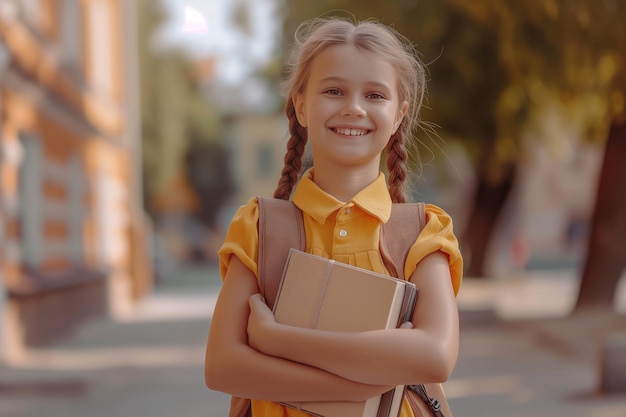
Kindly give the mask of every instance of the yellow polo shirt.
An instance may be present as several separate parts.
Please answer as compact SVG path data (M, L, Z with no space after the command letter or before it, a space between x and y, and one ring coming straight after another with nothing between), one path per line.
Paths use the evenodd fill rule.
M379 236L380 224L389 220L392 204L385 178L381 172L376 180L362 190L348 202L341 202L319 188L313 181L313 173L310 169L298 184L293 196L294 203L302 210L306 237L306 252L377 272L387 274L379 250ZM448 255L453 288L456 296L460 287L462 275L462 259L457 240L453 232L452 218L437 206L425 204L426 224L408 254L405 266L405 277L411 277L418 263L430 253L441 251ZM239 208L232 220L224 243L218 252L222 277L226 274L231 254L235 255L257 276L258 223L258 202L255 196L245 205ZM252 400L253 417L306 417L306 414L273 402ZM413 417L405 400L400 417Z

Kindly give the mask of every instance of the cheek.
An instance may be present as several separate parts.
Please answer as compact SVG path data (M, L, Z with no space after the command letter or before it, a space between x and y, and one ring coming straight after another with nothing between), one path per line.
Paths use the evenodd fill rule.
M396 125L398 121L397 113L391 109L389 109L382 114L380 115L381 121L385 120L384 121L385 126L389 129L393 129Z
M397 110L393 112L393 130L395 131L399 127L401 123L404 118L404 113L398 110Z
M307 114L307 122L311 125L316 125L311 127L323 127L328 119L332 117L334 113L332 106L328 103L322 102L318 102L313 107L309 107L309 111Z

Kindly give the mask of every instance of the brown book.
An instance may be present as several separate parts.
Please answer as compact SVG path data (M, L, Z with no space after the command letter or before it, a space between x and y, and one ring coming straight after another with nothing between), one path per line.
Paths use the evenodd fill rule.
M341 331L364 331L390 328L394 328L411 318L417 295L417 288L412 283L303 252L295 249L291 249L285 266L274 309L277 322L295 326L324 330ZM399 413L405 386L399 386L385 394L360 402L337 401L321 402L287 403L285 404L316 416L331 417L396 417Z

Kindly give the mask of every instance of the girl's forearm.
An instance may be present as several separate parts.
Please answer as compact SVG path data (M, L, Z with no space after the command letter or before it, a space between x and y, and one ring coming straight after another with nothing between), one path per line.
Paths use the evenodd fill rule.
M226 351L219 355L211 355L211 359L207 361L206 381L209 388L238 396L280 402L323 401L362 401L384 392L391 388L390 386L372 385L351 381L320 369L285 359L265 355L245 345L241 345Z
M367 384L373 383L395 385L446 381L453 367L456 359L456 349L445 345L439 338L435 338L420 329L396 329L349 333L316 330L286 326L278 326L266 353L326 370L347 379Z

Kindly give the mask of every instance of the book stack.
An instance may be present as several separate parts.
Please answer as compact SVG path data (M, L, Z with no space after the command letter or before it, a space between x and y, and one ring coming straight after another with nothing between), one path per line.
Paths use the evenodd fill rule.
M303 252L295 249L291 249L285 266L274 309L274 314L277 322L289 325L322 330L358 332L399 327L402 323L411 319L417 295L417 289L413 283ZM399 413L405 386L399 386L383 394L361 402L343 402L339 401L290 403L285 404L315 416L330 417L396 417Z

